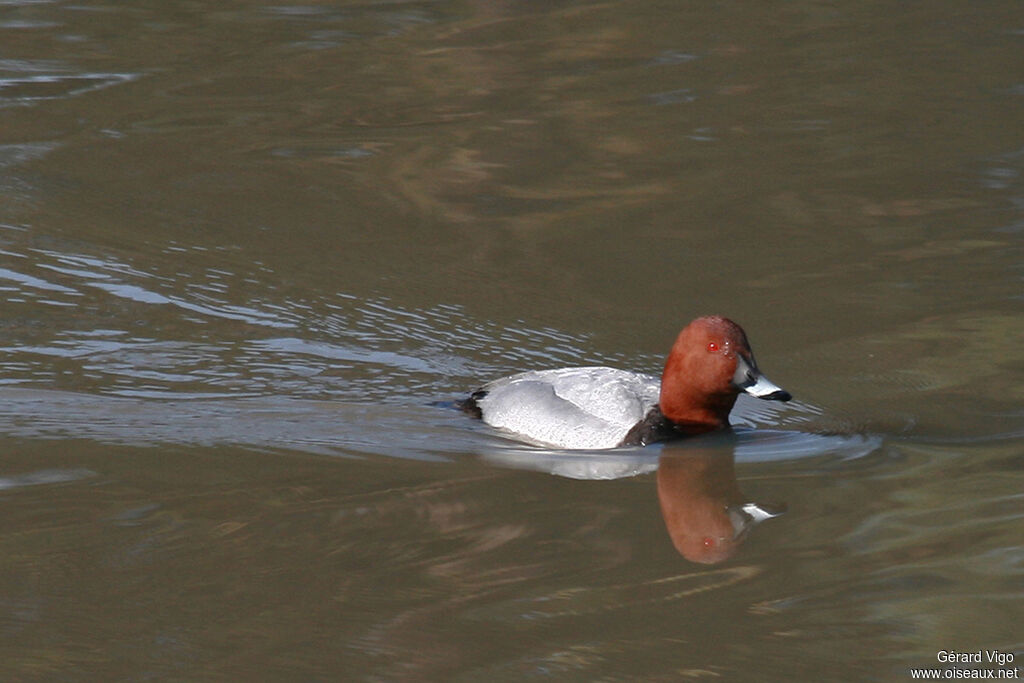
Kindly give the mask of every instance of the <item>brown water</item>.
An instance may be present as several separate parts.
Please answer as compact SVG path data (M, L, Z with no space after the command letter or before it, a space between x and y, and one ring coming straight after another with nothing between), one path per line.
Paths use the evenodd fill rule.
M0 679L5 681L214 680L911 680L910 667L936 666L939 650L1015 652L1016 662L962 666L996 670L1024 666L1024 343L1024 13L1016 0L981 3L397 2L274 4L0 0ZM519 448L443 405L484 381L520 369L599 363L655 372L677 329L704 312L724 313L745 325L764 371L799 399L788 406L740 405L737 435L624 453L567 455ZM728 523L723 508L747 500L784 514L713 550L687 545Z

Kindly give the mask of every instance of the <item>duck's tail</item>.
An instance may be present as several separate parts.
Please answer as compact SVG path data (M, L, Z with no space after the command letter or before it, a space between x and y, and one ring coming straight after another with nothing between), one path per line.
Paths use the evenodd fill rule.
M482 410L478 402L486 396L487 392L481 389L474 392L467 398L462 400L458 400L453 403L456 407L469 415L477 419L482 419Z

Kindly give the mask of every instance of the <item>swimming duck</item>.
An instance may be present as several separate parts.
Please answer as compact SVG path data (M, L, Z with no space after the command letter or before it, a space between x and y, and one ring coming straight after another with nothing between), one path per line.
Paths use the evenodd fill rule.
M718 315L695 319L680 332L668 356L661 377L606 367L577 367L522 372L487 383L458 404L463 410L525 443L567 449L601 449L642 445L729 428L728 416L740 391L765 400L789 401L792 396L760 374L744 330L737 323Z

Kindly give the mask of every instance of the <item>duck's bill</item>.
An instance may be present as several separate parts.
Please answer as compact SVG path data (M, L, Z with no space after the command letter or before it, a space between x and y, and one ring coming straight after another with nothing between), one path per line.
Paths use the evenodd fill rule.
M748 360L739 355L737 359L737 366L733 380L734 385L741 390L755 397L766 400L788 401L792 398L791 394L773 383L761 374L752 358Z
M771 382L763 376L758 376L754 383L741 388L747 393L761 399L768 400L789 401L792 397L790 393Z

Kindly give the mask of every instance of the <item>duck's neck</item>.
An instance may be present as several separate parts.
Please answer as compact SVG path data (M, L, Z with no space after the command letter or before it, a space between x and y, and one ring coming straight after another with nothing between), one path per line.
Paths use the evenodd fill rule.
M728 417L737 397L735 393L698 396L681 391L667 391L663 388L659 401L659 407L665 418L672 422L678 431L689 434L697 434L726 429L729 425Z

